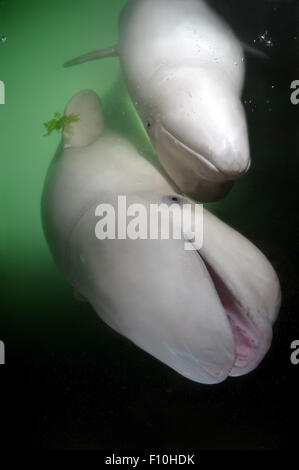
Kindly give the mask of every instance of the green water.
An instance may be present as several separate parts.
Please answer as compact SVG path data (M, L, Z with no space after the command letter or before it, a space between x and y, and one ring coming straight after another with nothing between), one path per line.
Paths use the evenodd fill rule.
M124 123L128 123L130 115L130 105L119 80L119 64L117 58L67 70L62 67L63 62L79 53L114 43L117 39L117 17L126 1L92 1L82 2L69 0L62 3L56 0L49 2L32 1L28 2L16 1L0 3L1 27L7 37L6 43L1 45L0 54L0 75L6 86L6 104L0 107L1 145L1 160L2 164L1 179L3 224L1 224L1 235L5 241L5 250L1 255L4 259L4 265L13 269L18 265L18 275L38 275L39 270L45 263L49 264L48 251L45 245L39 217L41 191L47 167L54 154L59 141L59 134L44 138L43 123L52 117L55 111L62 111L70 98L81 89L90 88L98 92L110 114L115 113L116 123L125 115Z
M117 57L65 69L61 66L65 61L84 53L117 43L118 16L126 0L63 0L41 1L1 0L0 5L0 33L7 36L6 42L0 44L0 78L5 84L5 104L0 106L0 151L1 167L0 178L1 212L0 235L0 269L2 293L2 304L0 322L0 339L5 340L8 360L17 367L30 368L32 364L52 364L58 375L67 376L66 370L79 363L82 370L91 367L84 380L93 381L94 376L104 374L104 362L117 379L109 379L117 387L128 380L135 385L140 383L139 370L146 370L144 379L149 391L140 400L142 407L145 401L150 408L151 392L160 410L169 400L159 395L160 386L164 390L170 382L180 393L170 406L174 412L185 409L195 418L199 406L195 397L200 387L181 378L118 336L102 323L88 305L76 301L69 286L54 264L45 241L40 220L40 201L45 175L59 143L59 133L44 138L43 123L52 118L54 112L63 110L69 99L80 90L88 88L95 90L102 99L107 124L132 139L138 147L155 157L147 138L128 96ZM280 318L276 328L272 354L261 367L266 389L270 387L275 368L283 367L282 358L288 358L288 348L299 324L294 315L298 300L296 270L298 259L297 231L298 183L298 149L296 141L298 130L298 110L289 103L289 83L299 77L288 49L279 58L290 57L289 69L286 61L281 69L271 62L268 68L249 59L243 101L254 100L258 105L256 109L250 105L246 107L253 164L248 174L239 180L225 200L209 205L211 209L253 241L269 258L275 267L282 282L283 302ZM258 418L252 408L252 418L245 445L237 428L232 433L239 446L257 446L255 422ZM234 392L242 403L251 376L233 382ZM278 433L274 437L270 419L269 424L262 423L269 446L285 438ZM204 415L206 405L211 417L211 396L201 395L202 403L200 410ZM219 389L230 399L229 385L221 385ZM187 444L175 435L168 443ZM136 398L133 413L135 417L141 412ZM184 402L184 393L191 394L191 402ZM227 429L223 427L222 436L226 442ZM215 414L211 422L219 425ZM228 438L224 447L231 447ZM182 410L179 422L184 422ZM166 419L173 419L170 412Z
M44 137L43 123L52 118L55 111L62 112L69 99L80 90L88 88L95 90L102 99L107 125L116 128L130 137L145 150L150 150L150 146L130 101L121 77L118 59L108 59L65 70L62 65L66 60L85 52L117 43L118 16L126 1L103 1L89 0L85 2L70 0L62 2L55 0L50 2L32 1L28 2L14 1L0 3L1 30L7 37L0 50L0 78L6 85L5 105L0 106L0 120L1 138L0 143L1 165L1 211L3 219L1 225L1 267L4 272L4 282L8 283L5 290L11 294L17 289L25 303L26 316L33 314L28 302L29 298L46 304L50 289L54 293L62 281L50 257L43 235L40 218L40 198L46 171L59 143L59 134ZM15 315L25 315L17 309ZM50 275L51 289L47 280Z

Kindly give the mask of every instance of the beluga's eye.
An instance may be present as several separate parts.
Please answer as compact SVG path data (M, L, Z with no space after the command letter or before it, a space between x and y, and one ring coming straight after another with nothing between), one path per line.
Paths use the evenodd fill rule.
M165 195L162 199L162 203L171 204L180 204L182 203L182 199L177 195Z

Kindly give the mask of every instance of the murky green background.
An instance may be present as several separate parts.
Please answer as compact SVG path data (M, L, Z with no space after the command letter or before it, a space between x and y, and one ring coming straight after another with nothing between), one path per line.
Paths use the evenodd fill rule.
M207 387L187 381L106 327L88 305L74 300L72 291L52 261L43 235L40 218L40 198L46 171L59 143L59 133L44 138L43 123L51 118L56 110L62 112L71 95L90 87L101 96L108 125L131 137L138 146L149 152L151 148L126 92L117 58L91 62L68 69L61 67L65 61L86 52L117 43L117 20L126 0L66 0L38 1L2 0L0 4L0 33L7 36L6 42L0 43L0 79L6 84L6 104L0 106L0 260L1 290L0 337L6 344L7 367L9 371L13 409L18 423L14 439L16 447L37 448L119 448L154 446L213 448L287 448L292 440L288 420L297 371L289 364L290 342L299 338L297 278L298 250L298 109L290 101L290 81L299 79L297 58L298 42L294 32L298 30L299 16L294 2L288 3L294 10L268 11L269 1L258 15L259 2L243 2L244 10L236 12L238 2L213 2L244 36L244 41L271 27L275 40L266 62L249 57L247 61L247 74L243 100L247 114L253 164L250 172L237 183L225 200L208 207L254 242L270 258L282 282L283 300L281 314L275 328L273 347L257 371L245 377L228 381L216 387Z

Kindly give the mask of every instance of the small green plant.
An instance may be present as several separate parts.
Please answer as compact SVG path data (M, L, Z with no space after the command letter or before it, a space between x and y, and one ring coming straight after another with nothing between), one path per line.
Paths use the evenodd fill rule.
M46 128L47 132L47 133L43 135L47 136L50 135L54 130L58 131L62 129L63 129L67 132L70 132L70 124L79 120L79 115L74 114L64 115L58 112L54 112L54 118L44 123L44 127Z

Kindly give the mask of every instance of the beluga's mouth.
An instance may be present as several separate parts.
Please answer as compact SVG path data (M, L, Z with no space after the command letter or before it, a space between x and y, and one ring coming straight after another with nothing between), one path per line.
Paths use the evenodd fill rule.
M154 146L161 162L170 177L182 192L196 200L204 202L211 202L223 197L229 192L236 178L231 174L225 174L218 169L217 166L206 157L203 152L199 152L184 143L167 129L163 124L157 126L155 134L152 138Z
M206 266L213 282L219 298L222 304L225 313L229 321L235 344L235 360L234 365L229 375L232 376L238 376L243 375L255 368L269 348L271 343L272 334L270 328L267 344L263 344L262 336L252 319L250 318L249 313L239 302L235 296L226 285L224 280L220 278L210 266L206 262Z
M204 210L204 236L203 245L198 253L205 266L213 284L217 295L222 305L224 313L228 319L235 346L235 360L229 376L240 376L246 374L256 368L267 352L271 344L272 338L272 324L276 317L280 304L280 293L279 282L273 268L261 252L245 238L237 232L227 226L208 211Z
M202 172L206 174L207 180L212 180L214 176L216 180L220 177L221 179L221 172L216 166L216 165L209 161L208 158L204 157L201 153L194 150L189 146L185 144L177 137L172 133L166 129L162 124L161 127L161 131L168 139L174 143L174 145L178 147L180 151L197 159L203 170L206 170ZM204 177L204 174L201 175Z

